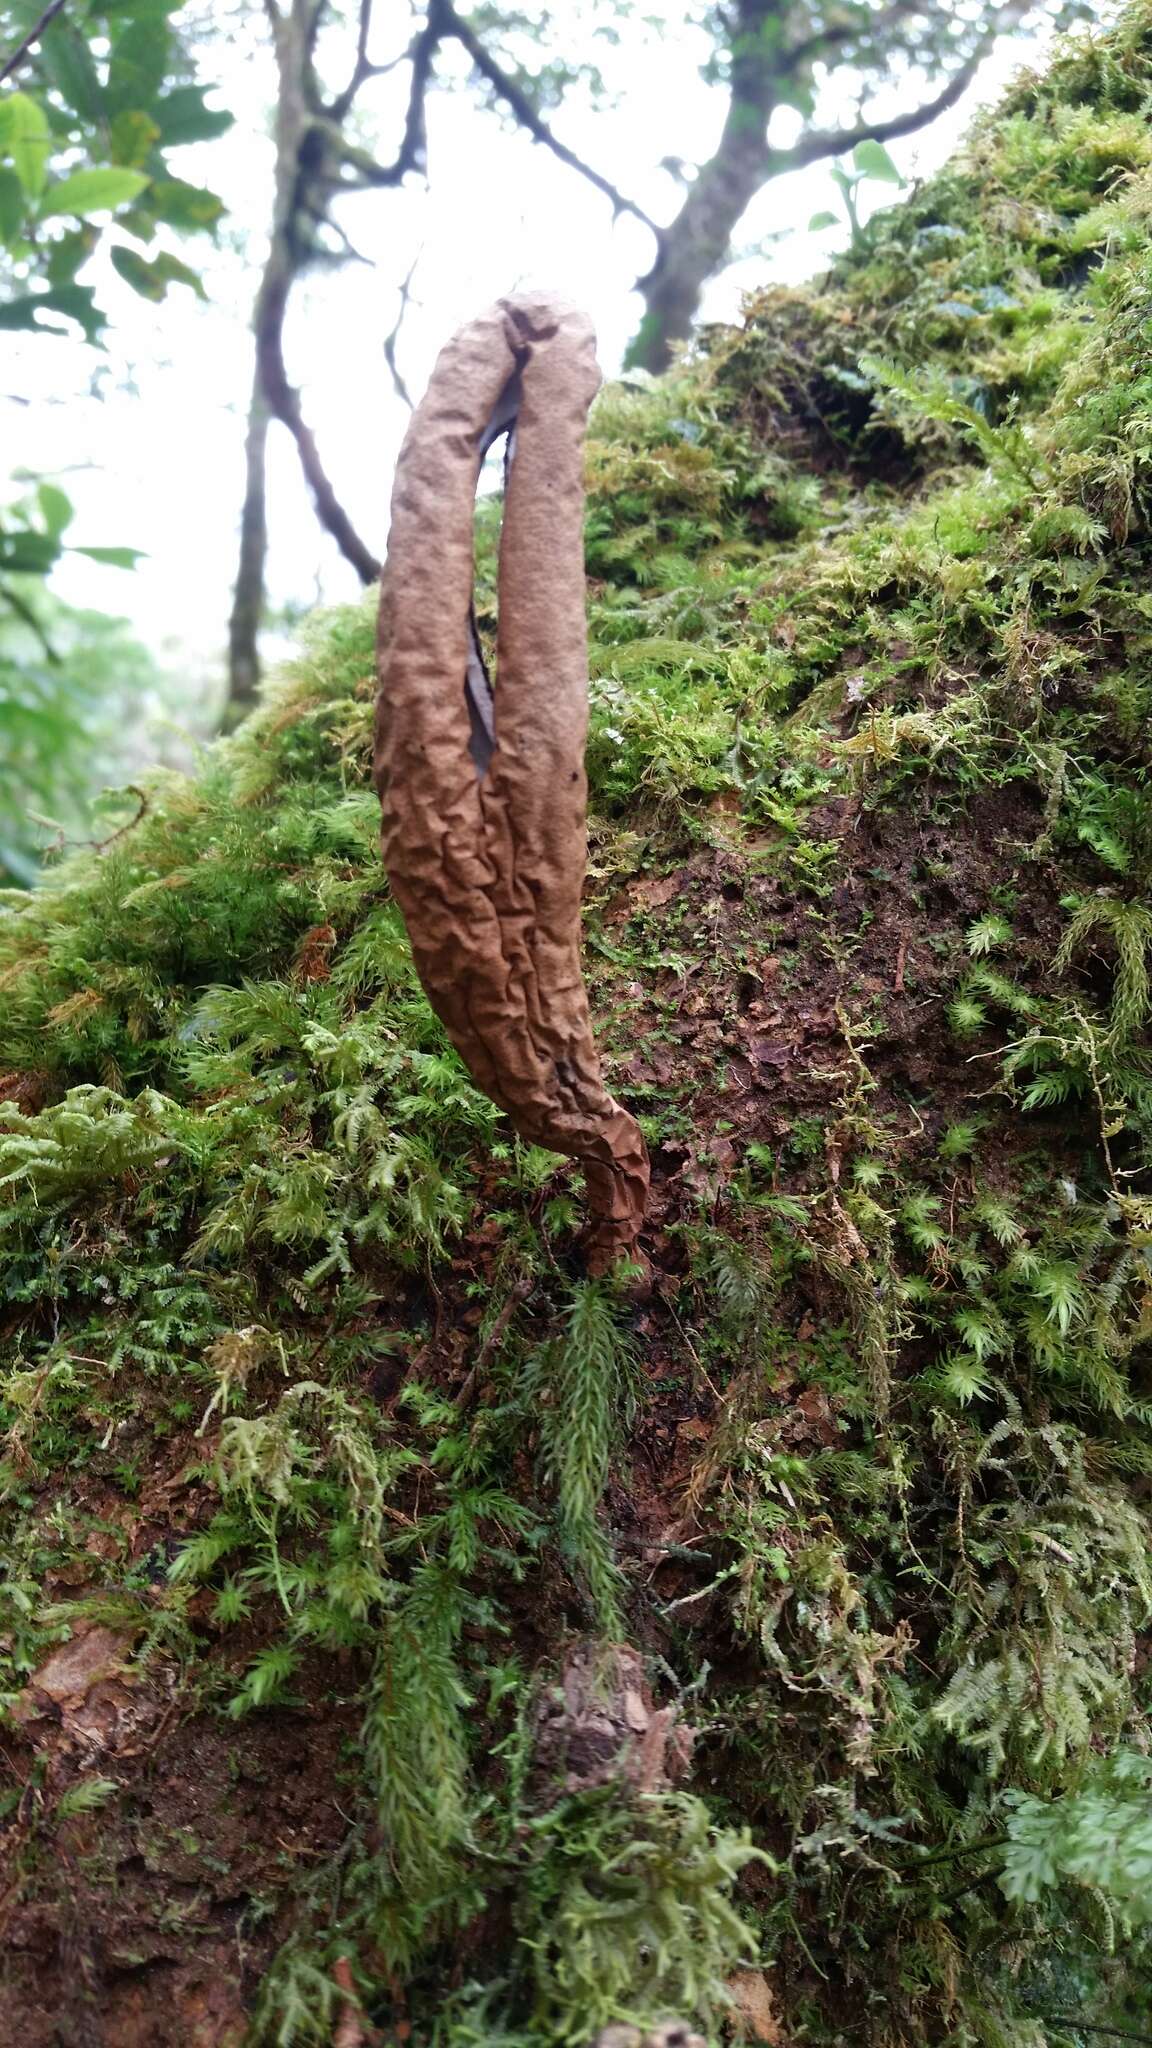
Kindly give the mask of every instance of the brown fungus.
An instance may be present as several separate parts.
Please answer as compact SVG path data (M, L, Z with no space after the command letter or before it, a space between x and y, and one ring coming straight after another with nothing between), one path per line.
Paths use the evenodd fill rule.
M587 658L583 558L583 441L587 412L599 381L591 324L577 309L547 295L507 297L460 330L442 352L399 454L381 599L375 776L382 806L384 859L424 989L474 1079L529 1142L575 1157L585 1171L590 1218L585 1244L590 1271L599 1272L633 1250L643 1221L650 1172L638 1124L603 1087L580 961L580 908L586 861ZM475 488L486 449L506 430L509 436L500 556L496 681L489 686L472 615Z

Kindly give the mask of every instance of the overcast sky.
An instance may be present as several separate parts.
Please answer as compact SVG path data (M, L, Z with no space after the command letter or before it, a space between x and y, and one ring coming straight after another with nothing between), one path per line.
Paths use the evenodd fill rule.
M131 575L72 559L61 567L55 586L71 601L125 613L169 665L205 680L222 660L242 479L243 415L251 374L247 322L266 235L272 164L269 128L275 69L255 12L246 42L223 44L203 62L237 121L223 141L178 153L179 174L212 183L231 209L221 249L202 251L209 304L178 288L160 308L144 304L112 274L101 272L101 299L112 315L106 358L66 340L7 343L2 390L36 398L29 408L0 401L4 465L57 474L77 504L76 541L141 546L148 556ZM604 373L616 371L641 308L630 286L651 259L651 236L556 161L459 91L433 94L429 107L430 186L418 181L345 200L340 220L368 262L317 275L300 292L289 320L287 356L328 469L359 527L378 553L385 548L390 470L407 417L383 365L382 342L395 319L397 282L421 253L400 352L403 371L418 397L438 348L457 324L518 283L548 284L588 307L597 324ZM618 100L606 109L572 104L554 123L567 142L660 219L674 212L679 189L658 164L665 155L705 160L723 115L723 95L699 79L703 40L647 34L635 27L622 48L604 54ZM708 290L707 317L735 316L743 291L770 278L797 281L823 265L845 235L806 233L811 213L837 204L827 165L775 181L758 198L739 231L744 257ZM358 582L312 518L287 434L273 426L270 486L272 599L304 603L353 595ZM1037 46L1018 43L996 51L959 107L891 152L908 177L932 172L950 152L978 105L992 99ZM382 157L392 154L405 78L399 73L364 92ZM905 82L889 104L907 106L912 83ZM879 203L891 203L891 188L873 187ZM787 143L789 115L772 138ZM103 395L86 395L94 370ZM180 252L198 262L194 242Z

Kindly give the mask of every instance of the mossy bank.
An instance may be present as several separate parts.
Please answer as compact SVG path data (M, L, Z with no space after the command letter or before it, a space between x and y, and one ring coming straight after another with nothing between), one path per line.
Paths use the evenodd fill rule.
M655 1163L649 1285L588 1283L572 1258L580 1191L565 1162L519 1145L463 1073L421 996L381 870L367 762L374 682L368 609L321 619L261 711L188 781L165 775L0 916L3 1427L3 2037L41 2043L576 2045L613 2020L691 2019L702 2033L821 2048L1087 2048L1110 2033L1145 2039L1152 2000L1152 1794L1146 1635L1152 1601L1152 1047L1149 1040L1152 648L1152 7L1141 5L1016 88L942 175L881 216L826 280L762 295L661 385L609 387L594 417L588 535L593 664L586 962L610 1084L640 1116Z

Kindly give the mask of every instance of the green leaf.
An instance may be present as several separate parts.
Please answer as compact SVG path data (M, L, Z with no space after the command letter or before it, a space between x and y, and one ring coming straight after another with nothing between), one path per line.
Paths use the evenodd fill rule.
M144 555L144 551L128 547L84 546L72 546L69 551L80 554L102 564L131 570Z
M45 265L47 280L52 286L71 285L79 268L92 252L99 239L99 230L84 224L57 236L45 246L46 261Z
M906 182L886 149L876 140L868 138L857 145L853 153L853 163L860 176L903 187Z
M834 211L824 210L813 214L808 223L808 232L820 232L829 228L839 225L839 217Z
M103 91L86 38L64 14L57 17L41 35L39 46L40 58L50 80L66 104L87 122L98 123L103 111Z
M51 137L45 114L39 103L24 93L18 91L9 95L0 105L0 147L11 159L25 194L32 199L39 198L44 186L47 159L51 146Z
M989 913L969 926L966 935L966 941L969 953L975 958L1010 944L1013 935L1011 926L1005 918L997 914Z
M49 533L55 537L62 533L74 517L74 508L67 494L57 486L47 482L38 485L37 498L42 517Z
M201 298L205 296L201 280L195 272L169 252L163 252L149 260L120 243L111 250L111 260L117 272L131 288L150 301L158 302L166 296L168 286L173 283L185 284Z
M152 110L163 146L172 147L198 141L213 139L225 132L233 123L233 116L225 110L211 109L204 104L204 89L187 85L175 88L154 103Z
M224 204L217 195L207 190L176 179L158 179L153 182L148 195L147 208L155 217L176 228L191 231L213 227L224 212Z
M939 1389L963 1406L986 1395L990 1383L978 1360L970 1355L959 1353L951 1355L942 1362L938 1374Z
M0 169L0 242L8 246L14 244L21 234L25 212L24 192L19 179L14 170L5 167Z
M65 335L69 330L41 319L41 314L56 312L76 321L83 329L87 341L95 343L102 328L106 323L104 314L95 306L92 288L65 283L46 291L23 295L0 305L0 330L28 330Z
M151 109L164 84L169 60L171 33L161 14L155 13L128 22L116 38L110 61L106 102L112 114L128 109Z
M56 1810L58 1818L98 1810L120 1789L116 1781L99 1777L80 1781L66 1790L59 1800Z
M0 569L11 573L44 575L53 567L60 553L59 545L51 535L21 529L13 532L0 533Z
M114 164L138 168L142 167L160 136L160 131L155 122L147 114L137 111L126 110L117 114L111 125L111 156Z
M112 211L136 198L149 181L145 174L127 167L110 165L79 170L54 185L49 191L39 211L42 220L62 213L84 218L95 212Z

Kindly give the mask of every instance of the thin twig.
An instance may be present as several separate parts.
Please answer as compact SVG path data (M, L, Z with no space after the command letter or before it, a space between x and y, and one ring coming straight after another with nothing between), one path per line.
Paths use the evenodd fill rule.
M52 645L34 610L19 593L6 583L0 583L0 596L36 637L40 643L45 660L53 667L61 667L61 658Z
M527 1300L535 1285L535 1276L521 1275L512 1286L486 1337L481 1344L475 1361L455 1397L455 1405L462 1414L474 1403L479 1389L480 1377L491 1355L502 1340L517 1307Z
M607 197L612 203L614 214L629 213L659 237L662 231L646 212L559 140L539 114L525 91L493 58L470 26L451 5L445 8L445 33L460 42L480 74L507 105L517 121L533 138Z
M147 793L135 785L126 785L126 790L137 797L139 801L139 808L133 817L112 832L103 840L90 842L96 851L103 851L135 828L143 819L149 808L149 799Z
M411 300L411 288L423 250L419 249L399 290L399 303L395 323L383 341L383 352L397 395L409 411L414 410L414 402L406 382L399 368L396 352L401 329Z
M49 5L18 47L0 72L0 84L9 79L21 65L52 21L63 9L67 0L52 0Z
M362 2009L354 1984L350 1959L343 1955L332 1965L332 1975L341 1995L340 2015L333 2041L333 2048L363 2048L368 2037L365 2032Z

